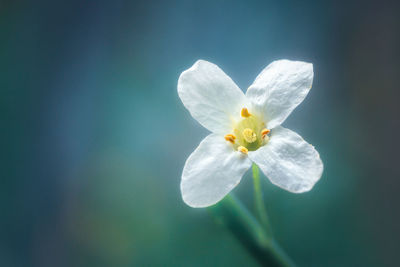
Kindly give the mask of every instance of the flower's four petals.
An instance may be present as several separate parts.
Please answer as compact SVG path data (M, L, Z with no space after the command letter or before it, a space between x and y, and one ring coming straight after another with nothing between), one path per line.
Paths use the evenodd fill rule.
M282 124L283 122L290 114L304 99L311 88L313 79L313 64L304 62L285 60L279 60L273 62L264 69L257 77L252 85L248 88L246 95L255 110L262 115L267 123L267 127L270 129Z
M181 74L178 81L178 94L184 105L188 109L190 113L199 123L212 132L223 134L231 131L233 122L236 116L240 116L240 110L245 104L246 99L244 94L232 80L229 76L228 76L216 65L203 60L198 60L193 66Z
M249 158L260 167L263 172L270 180L274 184L293 193L301 193L311 190L314 185L321 177L323 169L323 164L318 153L313 146L304 141L298 134L288 129L278 126L272 130L272 134L268 143L259 149L248 154Z
M240 181L243 175L251 165L251 162L247 156L237 151L234 151L231 145L227 144L222 136L215 134L211 134L206 137L189 157L186 162L183 171L181 183L181 191L184 202L191 207L206 207L215 204L230 192Z

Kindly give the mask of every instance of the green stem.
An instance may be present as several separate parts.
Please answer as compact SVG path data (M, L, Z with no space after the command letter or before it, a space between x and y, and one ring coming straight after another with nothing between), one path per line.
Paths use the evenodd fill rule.
M254 186L254 190L255 206L258 218L263 226L264 226L265 230L269 236L272 236L272 231L266 211L263 199L263 195L262 193L260 180L259 169L256 164L252 165L253 178Z
M217 221L225 225L255 258L262 266L279 267L295 266L290 259L272 238L268 236L264 229L243 205L232 195L229 195L217 204L208 208L208 211L215 217Z

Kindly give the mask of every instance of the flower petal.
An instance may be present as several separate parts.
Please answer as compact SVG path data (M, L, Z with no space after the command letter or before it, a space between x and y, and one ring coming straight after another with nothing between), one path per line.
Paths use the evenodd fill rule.
M298 134L288 129L278 126L272 130L272 134L268 143L264 146L255 151L249 153L249 158L257 164L272 183L291 192L298 193L309 191L320 178L323 170L323 164L318 153L313 146L304 141Z
M304 62L284 60L279 60L273 62L264 69L257 77L252 85L248 88L246 95L253 105L253 109L256 109L264 118L267 123L267 127L271 129L281 124L290 114L304 99L311 88L313 79L313 64Z
M178 93L184 105L189 111L192 116L202 125L206 128L215 133L229 133L233 128L232 124L236 117L240 117L240 111L246 100L244 94L232 80L229 76L228 76L216 65L203 60L198 60L193 66L181 74L178 81Z
M243 175L251 165L251 162L247 156L233 149L231 145L226 142L221 135L211 134L206 137L189 157L186 162L183 171L181 183L181 190L183 199L185 203L192 207L206 207L215 204L231 191L240 181Z

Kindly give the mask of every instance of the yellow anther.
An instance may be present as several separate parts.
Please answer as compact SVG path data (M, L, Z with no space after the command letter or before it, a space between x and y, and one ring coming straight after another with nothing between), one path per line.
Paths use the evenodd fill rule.
M269 132L270 134L270 130L268 129L264 129L261 131L261 135L263 139L264 138L266 137Z
M232 143L233 145L235 142L236 136L232 134L226 134L228 135L224 135L226 136L224 137L226 141L228 141Z
M238 147L238 151L244 154L248 154L248 149L246 147L240 146Z
M251 143L255 142L257 140L257 136L252 129L248 128L244 129L242 133L243 137L244 138L246 142Z
M248 110L247 108L242 108L241 112L241 116L243 117L247 117L246 118L251 116L251 115Z

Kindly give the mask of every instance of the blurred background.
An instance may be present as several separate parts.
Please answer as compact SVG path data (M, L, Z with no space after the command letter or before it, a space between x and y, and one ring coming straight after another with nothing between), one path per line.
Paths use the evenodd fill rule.
M400 142L400 90L400 36L399 1L127 1L46 1L0 0L0 61L1 175L0 266L258 266L255 261L227 230L215 224L205 209L191 209L182 202L179 187L181 172L186 159L208 133L187 112L178 98L176 88L179 75L199 58L218 64L244 91L263 68L277 58L313 62L315 75L313 87L305 101L294 111L284 125L300 134L317 148L325 165L323 177L311 192L297 195L276 188L263 176L265 200L277 240L299 266L398 266L400 226L399 201L400 170L398 166ZM251 209L253 198L251 176L248 172L234 192Z

